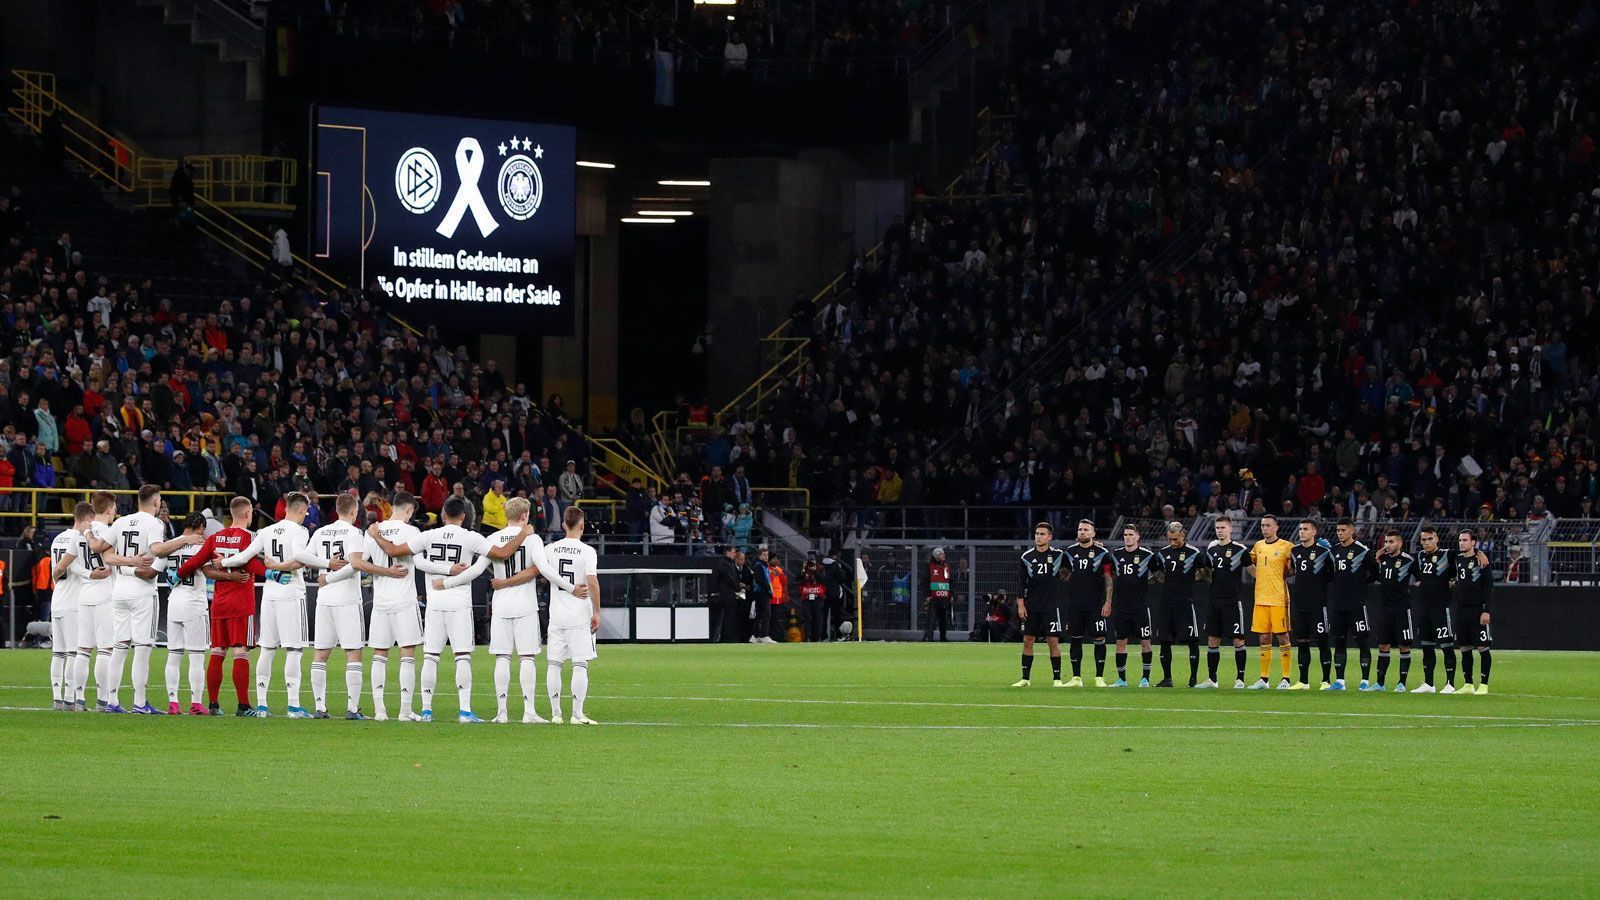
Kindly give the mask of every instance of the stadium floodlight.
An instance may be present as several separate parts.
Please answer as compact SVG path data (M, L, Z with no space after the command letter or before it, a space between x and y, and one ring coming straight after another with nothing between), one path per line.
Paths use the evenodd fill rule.
M710 180L660 180L656 183L661 186L678 187L710 187Z
M614 170L618 167L613 163L585 160L577 160L575 164L579 167Z
M688 217L693 215L693 212L688 210L671 210L641 209L636 211L636 215L641 216L668 217Z
M627 224L670 224L677 220L672 218L662 217L623 217L620 221Z

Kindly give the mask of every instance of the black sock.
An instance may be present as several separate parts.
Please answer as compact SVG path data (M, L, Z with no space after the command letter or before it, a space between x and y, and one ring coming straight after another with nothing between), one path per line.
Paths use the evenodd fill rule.
M1247 650L1245 646L1241 645L1236 645L1234 651L1236 664L1237 678L1244 681L1247 663Z
M1345 636L1336 639L1334 647L1334 668L1335 678L1342 681L1346 670L1348 650L1348 640Z
M1160 647L1160 660L1163 671L1163 680L1168 681L1174 681L1172 644L1164 642Z
M1331 680L1331 672L1332 656L1328 637L1324 634L1319 640L1319 656L1322 675L1322 682L1325 684Z
M1443 650L1445 673L1445 683L1448 685L1453 685L1456 676L1457 666L1457 654L1455 648L1448 647Z
M1481 659L1481 676L1480 683L1486 685L1489 683L1492 660L1491 651L1485 648L1479 651Z
M1423 655L1424 683L1430 686L1434 685L1434 678L1436 670L1437 656L1436 650L1432 647L1424 647Z
M1220 647L1208 647L1208 656L1207 663L1209 680L1214 682L1217 680L1220 661Z
M1151 648L1146 648L1141 651L1142 669L1142 675L1144 679L1149 679L1152 673L1152 668L1153 652Z
M1380 650L1379 653L1377 673L1377 684L1381 686L1385 684L1386 679L1391 660L1391 652L1387 650Z
M1031 670L1034 659L1033 653L1026 652L1021 655L1021 662L1022 680L1029 680L1031 676Z
M1189 652L1190 673L1189 686L1192 687L1196 684L1199 667L1199 645L1196 643L1191 643L1188 648Z
M1070 656L1072 672L1074 677L1081 677L1081 673L1083 653L1081 641L1074 640L1070 644L1069 652Z
M1057 681L1061 681L1061 658L1058 654L1050 656L1053 680Z
M1107 654L1107 650L1104 641L1094 641L1094 654L1096 678L1103 678Z
M1405 685L1408 678L1411 665L1412 655L1410 650L1401 650L1400 657L1398 684Z
M1303 684L1308 683L1311 660L1311 647L1308 641L1298 645L1298 660L1299 681Z
M1471 649L1467 648L1462 648L1460 652L1461 667L1463 678L1463 684L1471 686L1474 676L1474 663Z
M1126 651L1118 651L1115 655L1115 665L1118 678L1124 680L1126 679L1126 664L1128 655Z
M1362 644L1359 648L1359 656L1361 671L1361 676L1363 681L1369 680L1372 666L1372 654L1370 648Z

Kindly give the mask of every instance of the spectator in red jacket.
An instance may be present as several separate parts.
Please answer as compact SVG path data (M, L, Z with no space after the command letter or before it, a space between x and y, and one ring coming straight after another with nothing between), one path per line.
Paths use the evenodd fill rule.
M83 452L93 441L92 429L84 413L84 407L81 403L74 405L63 425L64 448L66 456L74 456Z
M1316 461L1308 461L1306 465L1307 471L1299 480L1297 488L1297 499L1301 508L1309 511L1314 510L1319 506L1326 493L1326 488L1323 476L1318 473L1318 467Z
M440 513L443 505L449 493L449 485L442 475L442 465L436 461L429 468L429 472L423 481L420 494L422 503L425 510L436 514Z

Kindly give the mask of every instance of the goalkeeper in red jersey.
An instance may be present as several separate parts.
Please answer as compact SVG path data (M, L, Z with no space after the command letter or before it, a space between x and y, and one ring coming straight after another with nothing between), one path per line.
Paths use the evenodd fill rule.
M255 579L266 572L259 558L237 569L222 568L217 562L242 551L251 544L254 535L247 528L253 513L253 504L247 497L235 497L230 504L231 524L208 537L197 552L179 570L180 577L191 577L197 570L215 582L211 611L211 646L207 669L207 685L210 714L220 715L219 695L225 654L232 651L232 680L236 691L239 717L254 717L255 711L248 701L250 669L247 651L252 642L252 624L256 610Z

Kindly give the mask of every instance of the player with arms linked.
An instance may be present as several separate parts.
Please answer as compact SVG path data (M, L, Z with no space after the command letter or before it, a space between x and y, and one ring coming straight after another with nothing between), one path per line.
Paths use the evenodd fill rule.
M1158 553L1162 569L1162 586L1156 623L1159 634L1163 678L1155 687L1173 687L1172 644L1180 640L1189 647L1189 688L1196 688L1199 665L1198 643L1200 630L1193 600L1193 588L1196 577L1205 573L1208 559L1203 551L1188 544L1183 524L1173 520L1166 525L1167 543Z
M1152 579L1160 575L1161 568L1155 551L1140 546L1140 536L1136 527L1128 523L1123 530L1123 547L1112 552L1116 570L1114 595L1111 603L1102 610L1102 614L1112 618L1115 638L1115 661L1117 676L1111 687L1126 687L1127 644L1131 637L1139 640L1142 659L1142 675L1138 686L1151 687L1153 617L1148 602L1148 587Z
M1317 523L1307 518L1297 526L1297 544L1291 549L1290 622L1292 637L1298 649L1298 680L1289 690L1308 690L1312 641L1318 644L1323 688L1331 689L1332 658L1329 640L1329 625L1327 607L1327 593L1334 566L1331 547L1327 541L1319 536Z
M1110 552L1095 540L1095 526L1089 519L1078 521L1076 542L1067 549L1066 563L1069 572L1066 623L1073 677L1067 683L1067 687L1081 687L1082 643L1087 635L1093 634L1097 687L1107 687L1104 679L1106 624L1105 614L1109 611L1113 594L1113 561Z
M1366 691L1371 689L1369 677L1371 667L1370 626L1366 606L1367 591L1374 574L1372 554L1365 544L1356 540L1353 520L1344 516L1336 524L1337 544L1331 549L1334 568L1329 594L1329 628L1334 644L1335 680L1324 690L1346 690L1344 676L1347 661L1349 636L1354 633L1358 644L1362 677L1359 690Z
M1423 650L1423 683L1412 693L1455 693L1453 683L1456 671L1456 633L1451 615L1453 564L1451 550L1442 544L1437 529L1426 524L1419 532L1421 551L1417 556L1417 571L1420 584L1420 619L1418 633ZM1445 688L1437 690L1435 684L1437 653L1442 648L1445 671Z
M1476 532L1464 529L1458 536L1458 551L1454 556L1453 577L1454 619L1461 656L1463 685L1459 693L1475 693L1481 695L1489 693L1492 639L1489 604L1492 577L1487 556L1479 549ZM1474 692L1472 685L1473 673L1472 648L1476 646L1481 660L1480 680Z
M1064 687L1061 677L1060 639L1062 631L1062 618L1057 597L1057 589L1065 552L1052 546L1053 526L1046 522L1039 522L1034 529L1034 547L1021 555L1021 586L1017 604L1018 615L1023 620L1023 647L1021 655L1021 678L1012 687L1030 686L1035 640L1044 638L1048 645L1053 675L1053 686Z
M1211 573L1211 583L1207 621L1208 637L1208 679L1198 687L1217 689L1221 639L1230 638L1233 644L1237 671L1235 688L1242 689L1246 686L1243 677L1246 665L1244 609L1242 597L1243 579L1248 567L1248 555L1243 545L1232 540L1232 522L1228 516L1220 516L1214 524L1216 538L1206 549L1208 567Z
M1391 660L1391 645L1398 645L1400 652L1399 675L1394 692L1404 694L1411 661L1411 647L1415 639L1415 626L1412 612L1410 588L1417 578L1417 562L1415 557L1403 549L1403 540L1398 530L1391 528L1385 532L1376 562L1380 584L1380 602L1385 616L1378 638L1378 664L1375 691L1386 690L1386 679Z

